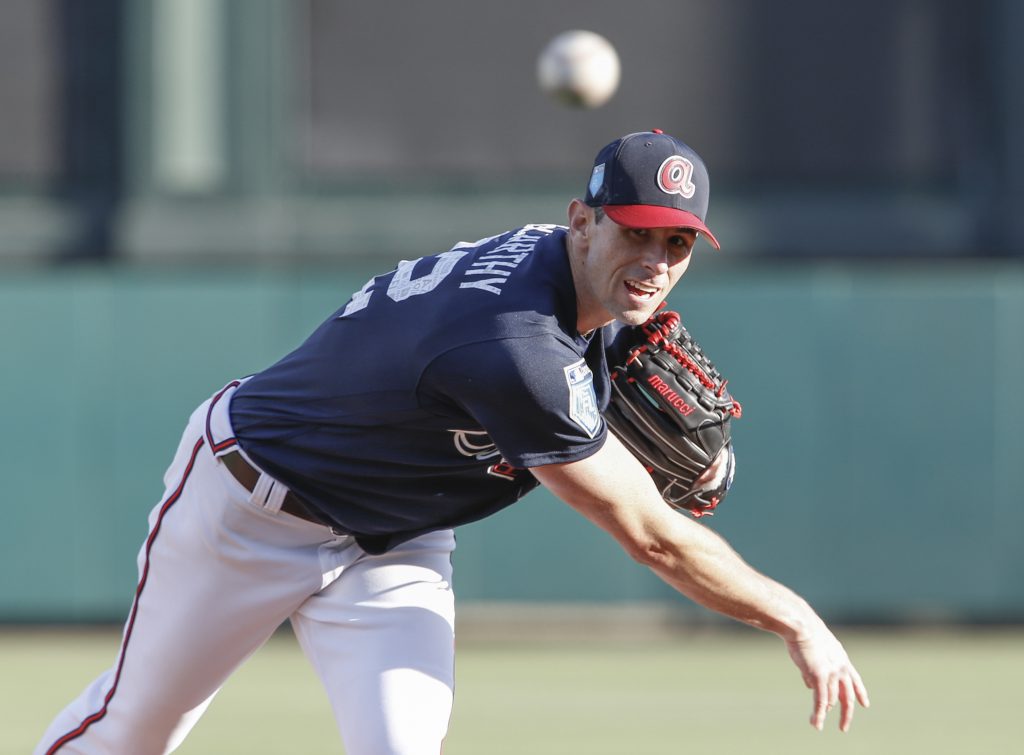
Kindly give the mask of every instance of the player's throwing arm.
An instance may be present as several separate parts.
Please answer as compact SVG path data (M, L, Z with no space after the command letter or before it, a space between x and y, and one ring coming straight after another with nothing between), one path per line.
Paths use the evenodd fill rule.
M839 728L849 730L856 702L869 706L867 689L840 642L802 597L750 567L719 535L675 511L690 511L696 518L709 514L721 503L732 481L735 465L729 430L731 420L741 416L740 405L728 394L724 379L682 325L676 312L662 312L634 329L622 363L612 368L613 394L606 418L613 432L597 454L579 462L534 469L535 475L551 490L617 539L627 552L689 598L710 609L781 636L813 697L811 725L822 730L827 713L838 704L841 708Z

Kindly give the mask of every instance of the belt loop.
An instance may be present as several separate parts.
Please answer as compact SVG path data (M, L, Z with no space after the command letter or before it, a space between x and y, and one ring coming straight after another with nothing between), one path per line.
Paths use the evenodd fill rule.
M250 497L250 501L270 512L275 514L279 512L282 506L284 499L288 492L288 488L262 471Z

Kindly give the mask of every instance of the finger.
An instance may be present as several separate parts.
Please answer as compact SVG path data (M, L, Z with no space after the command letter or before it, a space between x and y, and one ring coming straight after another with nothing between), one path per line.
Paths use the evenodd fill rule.
M812 715L810 721L811 725L819 731L823 729L825 718L827 713L828 699L828 687L827 680L820 679L814 687L814 703Z
M855 707L853 697L853 682L849 679L844 679L839 691L839 697L841 705L840 730L844 732L848 731L852 722Z
M863 707L867 708L870 707L870 702L867 690L859 674L853 669L853 684L857 699Z
M829 677L828 686L828 701L827 710L831 710L835 705L839 698L840 681L837 675L834 674Z

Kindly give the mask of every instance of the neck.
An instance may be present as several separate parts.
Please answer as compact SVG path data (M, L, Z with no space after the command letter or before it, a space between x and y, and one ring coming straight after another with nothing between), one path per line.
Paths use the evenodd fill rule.
M575 292L577 316L577 332L583 336L587 336L596 329L610 323L613 319L603 308L593 303L593 298L583 273L585 262L580 254L576 253L573 246L571 234L566 234L565 245Z

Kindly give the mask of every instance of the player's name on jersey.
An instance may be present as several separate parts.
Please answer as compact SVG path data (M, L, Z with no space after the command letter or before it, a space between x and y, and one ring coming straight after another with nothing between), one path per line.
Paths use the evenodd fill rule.
M519 230L507 240L493 249L483 254L474 262L469 265L464 273L465 280L460 283L460 288L478 289L500 296L504 284L512 273L534 250L538 241L555 230L558 226L533 224L525 226ZM482 245L481 241L472 246Z

